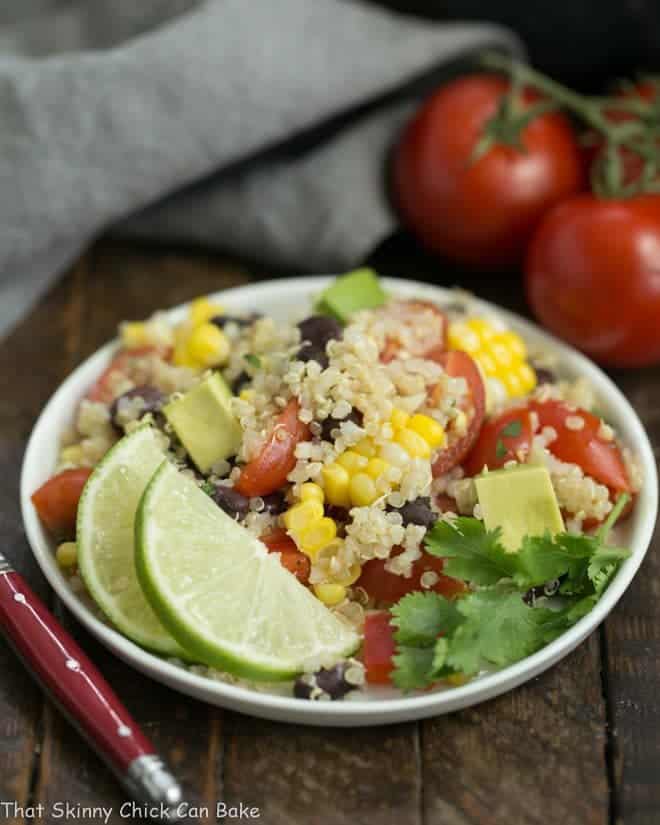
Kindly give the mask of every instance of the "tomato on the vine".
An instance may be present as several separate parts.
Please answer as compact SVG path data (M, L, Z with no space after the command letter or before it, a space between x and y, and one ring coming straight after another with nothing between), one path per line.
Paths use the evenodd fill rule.
M476 74L459 78L445 85L426 102L404 131L395 153L393 164L393 195L404 220L428 248L450 258L483 268L509 265L520 260L533 230L544 213L553 205L584 188L585 176L581 150L569 120L558 112L542 112L520 128L518 138L506 124L495 125L502 112L502 105L510 89L510 82L499 76ZM524 116L525 109L540 101L537 93L525 89L519 102L521 111L514 111L515 116ZM478 157L474 156L490 129L494 144ZM508 127L509 143L498 142L497 135L503 135Z
M626 199L601 199L583 193L553 208L545 217L531 241L526 264L526 289L529 302L537 318L553 332L603 364L622 367L647 365L660 361L660 195L637 196Z

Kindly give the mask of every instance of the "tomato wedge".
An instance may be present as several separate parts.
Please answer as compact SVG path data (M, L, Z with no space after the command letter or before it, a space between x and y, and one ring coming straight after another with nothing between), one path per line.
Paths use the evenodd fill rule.
M561 401L549 400L544 402L533 401L529 405L529 409L538 415L540 427L553 427L557 433L557 438L548 445L548 449L560 460L580 466L584 473L607 487L615 493L630 492L631 488L621 451L614 441L606 441L600 436L601 420L590 412L580 408L573 408ZM579 426L580 418L584 424Z
M78 505L84 487L92 471L90 468L76 468L65 470L52 477L47 481L32 495L31 499L41 520L49 531L55 536L59 537L63 536L74 537Z
M292 398L277 419L272 434L256 457L244 466L235 488L241 494L250 497L267 495L274 492L284 485L288 475L295 466L295 449L298 443L307 440L311 437L309 427L298 419L299 405L297 399Z
M510 410L485 422L481 429L476 443L464 462L464 469L467 476L478 475L486 466L491 470L501 468L509 461L524 461L528 456L533 436L533 431L530 411L526 408Z
M466 591L468 587L461 581L442 574L444 560L424 552L421 558L415 561L412 566L412 573L410 577L405 577L389 572L385 567L385 559L371 559L363 565L361 576L356 582L356 586L361 587L373 598L380 603L393 604L410 592L424 590L430 590L450 598ZM421 584L421 578L424 573L432 571L437 574L438 579L433 586L424 589ZM402 552L401 548L396 548L391 555L397 555Z
M86 394L85 399L91 401L105 403L109 403L114 400L115 394L113 390L113 384L118 377L125 374L127 363L133 358L155 354L164 357L168 354L166 350L151 346L146 346L132 349L122 349L115 355L108 366Z
M365 676L368 683L373 684L389 684L393 665L392 659L396 651L396 646L394 638L394 629L390 623L391 617L389 611L382 611L367 614L365 618L364 633L363 660L365 667Z
M279 553L281 565L291 572L302 584L308 584L311 566L309 557L299 551L293 539L283 530L279 529L263 536L260 539L266 546L270 552Z
M388 363L395 358L404 346L407 353L416 357L429 357L428 352L445 352L447 349L448 319L444 312L432 302L421 300L399 300L390 302L379 313L402 323L411 334L406 339L405 343L398 338L394 337L388 338L379 359L384 363ZM426 315L429 310L438 318L430 334L418 337L420 329L424 330L425 324L420 324L420 314Z
M462 462L477 440L485 416L486 396L484 384L478 367L473 359L467 354L458 350L426 354L441 365L450 377L463 377L468 385L468 394L462 406L463 411L469 419L465 433L457 437L449 428L447 435L449 444L441 450L432 467L433 477L440 476Z

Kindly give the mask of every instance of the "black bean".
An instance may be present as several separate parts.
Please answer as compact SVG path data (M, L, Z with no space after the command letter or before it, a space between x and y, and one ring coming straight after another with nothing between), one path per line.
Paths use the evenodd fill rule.
M237 396L245 386L251 382L251 378L246 371L242 371L234 380L231 385L232 393Z
M348 693L359 688L346 680L346 673L351 664L347 662L341 662L331 668L322 668L311 676L298 677L294 685L294 697L302 699L317 699L326 694L333 700L342 699ZM316 689L321 691L320 695Z
M125 400L128 401L138 398L142 399L143 403L143 407L140 413L140 417L147 413L155 413L160 410L165 399L164 394L155 387L147 385L143 385L134 388L126 392L114 400L109 411L111 422L117 428L122 429L121 425L118 419L118 413L121 402Z
M222 329L226 325L230 323L235 324L240 327L248 326L252 324L262 316L258 313L251 313L246 316L224 315L219 315L212 318L210 322Z
M400 513L403 520L403 525L413 524L422 526L429 528L434 524L438 517L431 507L430 497L419 497L413 501L407 502L400 508L395 508L388 505L387 510Z
M556 374L551 370L547 368L543 367L534 367L536 375L538 385L549 384L553 384L558 380Z
M333 429L338 429L342 422L347 421L353 422L356 426L361 427L363 423L363 414L355 408L354 407L346 418L342 419L338 419L330 416L321 422L321 438L326 441L332 442L334 440L331 434Z
M314 360L318 362L325 368L328 364L328 358L326 352L326 345L331 340L339 340L342 336L342 326L336 319L326 316L311 316L298 324L298 328L301 334L302 344L297 356L299 360L306 361Z
M262 497L264 504L263 512L273 515L278 515L284 512L288 508L284 494L280 492L276 492L271 494L263 496Z
M213 499L223 511L232 517L240 519L245 517L249 510L249 499L230 487L222 485L218 485L212 495Z
M557 578L544 583L544 584L533 587L528 590L523 597L523 601L529 605L534 607L536 600L542 597L551 597L557 594L562 582L562 578Z

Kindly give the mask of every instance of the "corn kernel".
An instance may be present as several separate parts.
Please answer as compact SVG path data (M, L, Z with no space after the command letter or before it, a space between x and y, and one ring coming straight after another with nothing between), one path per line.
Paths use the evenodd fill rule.
M463 322L454 322L449 325L448 338L449 348L462 350L470 354L474 354L478 352L481 346L480 337Z
M531 392L536 387L537 379L534 369L528 363L522 363L518 369L518 376L521 382L522 387L524 394Z
M349 487L350 477L348 471L342 466L336 463L324 465L321 472L325 494L330 504L341 507L348 507L350 503Z
M390 465L381 458L374 457L374 458L369 459L368 463L364 471L368 476L374 480L376 480L386 472Z
M121 324L120 329L120 337L122 345L126 348L130 349L144 346L147 342L147 334L144 322L126 322Z
M192 324L195 328L209 321L213 318L223 313L223 309L220 305L212 303L205 297L200 297L191 303L189 309L189 317Z
M206 367L217 366L225 363L229 355L229 343L225 334L212 323L203 323L191 332L187 345L188 355L201 366Z
M399 444L412 458L428 458L431 454L431 447L418 433L411 429L406 428L398 431L395 436L395 442Z
M339 579L335 579L335 583L343 586L348 587L355 583L359 578L361 574L362 570L361 566L358 564L353 564L344 578Z
M389 442L381 446L378 456L388 463L402 469L406 468L410 463L410 456L403 447L398 444L393 442Z
M323 583L314 585L314 591L317 597L321 601L327 606L334 606L340 603L346 597L346 589L343 585Z
M496 333L491 322L483 318L479 318L475 317L470 319L466 322L467 327L471 330L478 336L482 343L487 343L495 337Z
M254 398L255 394L254 390L250 388L245 388L239 392L239 397L241 400L250 401Z
M494 339L488 346L485 351L492 356L499 368L509 369L514 365L515 361L514 355L509 348L502 343Z
M56 554L56 560L58 565L62 568L70 568L77 564L77 546L75 542L64 542L57 547Z
M324 499L324 493L322 488L317 484L310 482L301 484L299 496L301 501L316 500L323 503Z
M525 394L522 382L517 373L512 371L510 371L501 375L500 379L510 397L518 397Z
M394 429L405 428L410 418L409 414L402 410L395 408L392 413L390 420L391 425Z
M322 550L334 541L337 533L337 529L335 521L328 517L323 517L297 534L297 542L300 548L309 556L313 558Z
M367 458L352 450L345 450L336 460L336 462L346 469L350 475L360 470L366 466L367 462Z
M484 350L483 350L478 353L476 357L479 364L486 376L494 376L498 374L498 365L492 355Z
M446 677L446 681L453 686L458 687L463 685L469 682L469 677L463 673L453 673Z
M284 524L290 532L297 534L322 518L324 513L323 506L320 501L312 499L302 502L287 510L283 517Z
M350 497L353 505L361 507L370 505L380 496L373 481L365 472L359 472L352 476L350 480Z
M177 366L184 366L194 368L198 368L199 364L192 358L188 350L187 340L181 339L176 342L175 345L172 356L173 363Z
M360 455L367 458L373 458L376 454L376 448L371 438L363 438L358 444L354 445L352 449Z
M428 444L432 450L437 448L443 444L445 439L445 433L444 429L439 423L429 416L418 414L414 414L409 422L408 427L422 437Z
M506 331L501 333L497 336L497 340L509 349L515 360L522 361L526 359L527 355L527 348L521 336L512 331Z

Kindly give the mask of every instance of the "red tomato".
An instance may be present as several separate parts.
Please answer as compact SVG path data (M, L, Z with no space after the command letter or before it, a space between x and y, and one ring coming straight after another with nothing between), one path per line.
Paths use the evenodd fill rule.
M474 162L473 155L488 122L495 114L509 88L509 82L497 76L474 74L449 82L428 100L405 130L394 156L393 179L394 196L404 219L425 245L443 255L474 266L497 268L515 263L522 257L530 236L543 214L553 205L585 187L585 177L581 152L569 120L560 113L546 113L535 118L520 134L524 152L508 145L496 144ZM523 98L526 106L539 100L533 92L526 91Z
M52 477L33 493L31 499L41 520L49 531L56 536L65 536L74 537L78 505L84 486L92 471L89 467L65 470Z
M540 427L553 427L557 433L557 438L547 446L549 450L562 461L576 464L581 467L584 473L617 493L630 492L630 485L621 452L614 441L606 441L599 436L601 421L598 417L585 410L572 408L562 402L552 400L544 402L531 402L529 408L538 414ZM584 422L582 429L571 429L566 422L570 417L580 417Z
M481 472L486 466L491 470L503 467L505 463L512 460L519 461L524 461L528 455L533 435L530 413L528 409L512 409L492 419L486 421L482 428L476 443L463 465L467 476L474 476Z
M553 332L600 362L610 366L640 366L659 362L660 355L660 196L635 197L627 200L601 199L585 194L564 202L549 212L532 240L526 264L526 289L529 302L538 319Z
M371 684L388 684L393 667L392 659L396 651L396 646L394 638L394 629L390 623L390 614L387 610L382 612L368 613L365 618L364 633L363 658L365 669L366 681Z
M307 584L309 580L310 570L310 560L305 554L298 550L294 540L283 530L278 530L261 537L261 541L265 544L270 552L274 552L280 554L280 561L283 566L298 578L301 583Z
M447 494L441 493L435 496L435 503L442 513L449 512L458 513L458 507L455 499Z
M465 433L460 436L455 436L450 427L447 432L448 444L440 452L432 467L433 477L442 475L462 461L475 443L482 425L485 413L485 402L486 396L484 384L479 369L473 359L463 351L456 350L434 355L433 359L443 367L448 375L452 377L463 377L467 382L469 391L463 406L463 410L468 417L468 424Z
M428 357L430 352L437 353L446 351L447 347L448 319L444 312L430 301L418 300L399 300L389 302L380 313L404 323L412 335L405 343L405 349L411 356ZM384 363L388 363L396 357L404 345L398 338L388 338L379 359ZM427 313L431 311L438 321L430 335L426 334L428 330L427 323L421 328L425 335L415 338L415 334L420 332L420 313Z
M272 434L256 457L244 466L235 488L240 493L250 497L267 495L277 490L285 484L287 476L295 466L295 449L297 444L310 438L309 426L298 419L299 402L295 398L290 400L278 418Z
M134 358L154 354L158 354L165 358L167 351L151 346L132 349L122 349L115 355L108 366L87 393L85 397L87 400L104 403L109 403L114 400L115 394L113 390L113 384L118 377L125 373L126 367L129 361Z
M444 560L424 552L421 558L413 563L411 577L405 577L392 573L385 569L385 560L379 559L370 559L363 566L361 575L355 585L361 587L373 598L380 603L393 604L410 592L423 590L420 580L424 572L433 571L439 576L438 581L431 587L426 589L439 593L447 598L452 598L461 593L466 592L467 588L464 582L442 574ZM392 555L397 555L402 551L399 547Z

